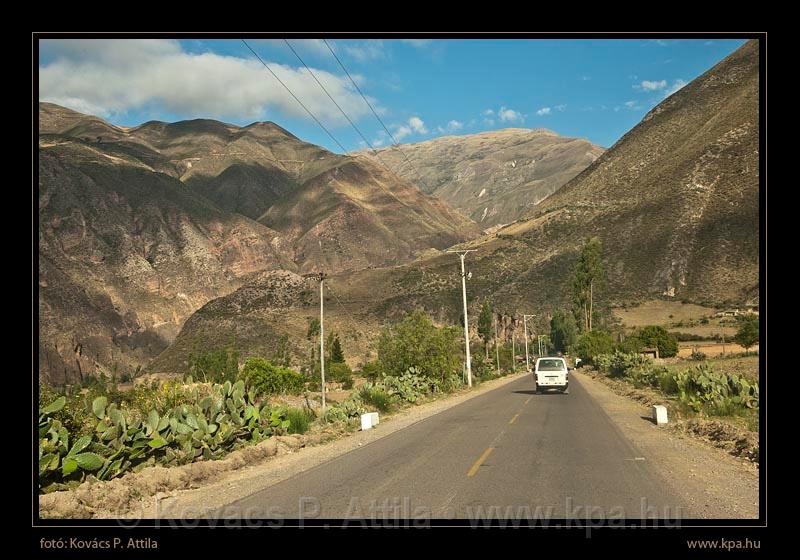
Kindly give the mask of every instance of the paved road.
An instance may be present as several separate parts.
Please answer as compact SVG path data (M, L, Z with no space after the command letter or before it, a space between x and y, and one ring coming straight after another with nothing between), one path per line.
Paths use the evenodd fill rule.
M613 423L575 378L571 379L570 394L533 394L533 380L528 376L498 388L236 502L217 513L222 517L320 519L349 518L386 519L428 518L440 519L531 518L629 519L686 517L684 505Z

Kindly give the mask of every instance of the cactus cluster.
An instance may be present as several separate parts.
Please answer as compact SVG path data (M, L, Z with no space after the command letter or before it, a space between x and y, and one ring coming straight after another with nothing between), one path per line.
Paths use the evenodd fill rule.
M681 400L694 409L699 411L706 403L723 403L750 409L759 408L759 385L750 383L744 376L717 374L708 365L703 364L691 370L677 373L675 379Z
M166 466L183 464L199 459L216 459L231 449L248 441L256 442L277 433L283 433L290 427L284 411L270 409L267 404L259 404L253 390L247 391L242 380L213 385L207 394L193 388L192 404L180 404L166 411L151 410L143 419L130 410L120 408L103 396L96 397L90 405L95 424L92 434L79 437L70 447L70 433L54 415L64 407L66 401L63 396L39 410L39 489L50 487L58 488L58 484L71 480L82 480L88 472L103 481L130 470L136 471L147 466L158 464Z

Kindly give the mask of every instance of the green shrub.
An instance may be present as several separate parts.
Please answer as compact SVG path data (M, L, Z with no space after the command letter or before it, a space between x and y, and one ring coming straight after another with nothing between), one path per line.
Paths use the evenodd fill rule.
M575 352L582 362L589 364L593 364L594 357L603 354L610 354L614 346L614 341L612 337L608 332L599 330L594 330L581 335L575 345Z
M381 387L367 383L358 390L358 395L363 403L373 407L380 412L389 412L391 405L391 396Z
M238 364L239 354L237 349L232 344L227 347L215 350L203 352L191 352L188 359L189 367L189 373L194 379L206 382L222 383L226 381L235 381L238 373Z
M437 328L425 312L417 310L392 327L383 330L378 342L378 357L381 368L387 375L401 376L409 367L418 367L424 376L438 378L441 382L447 375L461 372L461 331L453 327Z
M383 370L379 362L377 361L368 362L364 364L360 372L360 375L368 380L368 381L373 382L383 375Z
M645 326L637 332L636 336L641 342L644 347L654 347L658 348L659 356L663 358L677 356L678 348L678 343L677 338L663 327L659 326Z
M595 356L594 363L595 367L600 371L612 377L622 377L628 375L629 371L634 368L645 368L651 365L652 361L647 357L640 354L632 353L625 353L617 351L612 354L602 354Z
M295 408L287 408L285 412L285 418L290 422L286 432L292 434L303 434L307 432L311 423L315 417L314 412L306 408Z
M298 394L303 390L305 382L304 376L298 372L280 366L276 366L264 359L252 357L248 359L240 375L250 388L260 395L285 393Z
M326 382L336 382L341 383L346 386L352 387L353 381L353 374L351 369L345 362L334 362L326 365Z

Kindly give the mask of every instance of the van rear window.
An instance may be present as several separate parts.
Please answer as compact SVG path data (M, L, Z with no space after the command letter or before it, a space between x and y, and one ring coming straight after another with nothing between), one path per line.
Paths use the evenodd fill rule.
M538 362L538 370L543 371L563 371L566 369L562 360L556 359L552 359L550 360L546 359Z

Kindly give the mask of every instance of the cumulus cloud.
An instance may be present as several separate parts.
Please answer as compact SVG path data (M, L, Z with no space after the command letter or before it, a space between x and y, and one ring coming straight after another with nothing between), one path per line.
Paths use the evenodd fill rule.
M460 130L464 127L464 123L457 120L450 120L445 127L439 126L437 127L437 131L441 133L450 133L455 132Z
M504 107L501 107L497 114L501 122L507 123L511 123L524 122L524 115L521 113L512 109Z
M422 120L418 117L415 116L408 119L407 123L400 125L394 125L395 131L393 134L394 138L399 142L403 138L407 137L413 134L427 134L428 130Z
M536 111L537 116L542 116L551 114L551 108L549 107L542 107Z
M668 97L679 90L686 86L688 82L682 79L676 79L673 83L664 93L664 98Z
M41 46L49 61L39 67L39 99L63 105L84 112L106 117L149 106L183 117L209 117L225 119L250 119L275 118L274 114L308 118L307 114L291 96L248 51L240 56L222 55L210 52L193 53L185 51L177 41L156 39L76 40L42 40ZM305 70L266 61L269 67L303 102L317 117L334 126L347 125L345 119ZM325 71L313 69L316 75L351 118L357 119L367 114L368 109L347 79Z
M644 91L656 91L664 89L667 85L667 80L643 80L638 84L633 86L636 89L640 89Z
M562 112L566 109L567 105L565 104L559 104L554 107L557 111Z

